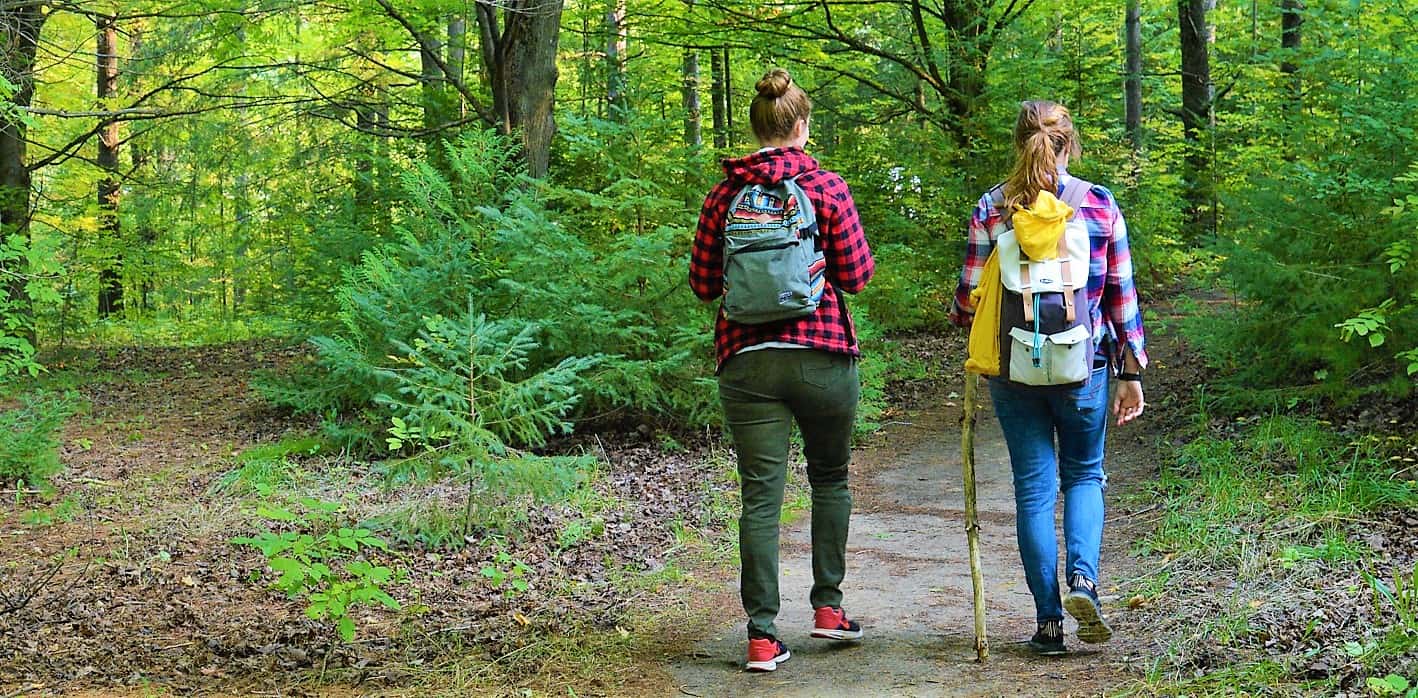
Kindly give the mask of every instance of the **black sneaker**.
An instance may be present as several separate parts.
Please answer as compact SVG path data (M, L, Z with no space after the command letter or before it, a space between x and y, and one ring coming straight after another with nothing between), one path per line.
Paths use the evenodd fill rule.
M1088 643L1101 643L1109 640L1114 633L1103 617L1102 608L1097 595L1094 582L1079 574L1075 574L1070 580L1070 590L1063 600L1064 607L1077 621L1079 625L1077 636L1079 640Z
M1037 654L1043 656L1055 656L1067 654L1063 633L1062 620L1050 620L1039 623L1037 631L1027 644Z

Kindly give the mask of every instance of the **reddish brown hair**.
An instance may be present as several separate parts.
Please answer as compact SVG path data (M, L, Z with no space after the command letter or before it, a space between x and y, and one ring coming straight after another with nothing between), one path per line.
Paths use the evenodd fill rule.
M752 101L750 109L750 122L756 137L762 142L780 142L790 137L798 121L809 118L813 104L806 93L794 83L787 71L776 67L764 75L756 84L757 94Z

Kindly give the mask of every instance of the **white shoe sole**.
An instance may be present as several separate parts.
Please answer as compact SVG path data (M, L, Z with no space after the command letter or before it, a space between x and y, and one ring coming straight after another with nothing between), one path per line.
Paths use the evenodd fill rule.
M1081 641L1092 644L1102 643L1110 640L1113 633L1091 599L1082 593L1070 593L1065 596L1063 605L1070 615L1076 619L1079 625L1076 637Z
M859 630L855 631L850 631L831 629L814 629L811 634L811 637L823 639L844 640L860 640L863 636L863 631Z
M783 654L770 660L759 662L749 661L746 665L746 670L757 672L771 672L776 670L778 664L788 661L791 657L791 653L786 650Z

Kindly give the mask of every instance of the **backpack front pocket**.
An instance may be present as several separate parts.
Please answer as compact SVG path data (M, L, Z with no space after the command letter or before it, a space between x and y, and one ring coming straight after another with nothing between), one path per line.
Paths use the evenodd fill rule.
M1021 327L1012 328L1008 333L1011 341L1008 377L1010 381L1034 386L1057 385L1087 382L1091 368L1092 346L1089 329L1086 325L1076 325L1066 330L1052 334L1037 333Z
M807 253L811 241L793 239L785 241L778 237L746 246L726 258L726 280L731 280L731 287L725 289L725 312L730 319L739 322L763 322L810 314L816 309Z

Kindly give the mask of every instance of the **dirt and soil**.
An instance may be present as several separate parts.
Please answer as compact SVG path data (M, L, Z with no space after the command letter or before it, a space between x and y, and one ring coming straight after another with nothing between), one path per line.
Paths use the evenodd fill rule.
M90 356L77 374L90 408L70 420L63 433L65 470L50 500L7 493L0 508L0 592L9 600L35 589L23 608L0 613L0 695L278 694L386 695L466 694L468 686L503 694L722 696L753 695L1099 695L1134 687L1169 643L1157 630L1162 613L1169 628L1215 609L1132 596L1137 581L1157 571L1159 560L1134 553L1162 510L1141 495L1157 475L1159 447L1191 413L1190 391L1205 378L1176 342L1154 337L1148 412L1140 423L1111 431L1108 449L1109 505L1101 590L1117 636L1105 646L1087 646L1070 638L1071 655L1046 661L1027 653L1033 613L1014 545L1011 483L1003 441L987 405L981 411L976 449L991 658L975 664L960 472L959 335L902 338L902 351L932 363L931 380L894 384L883 428L856 453L846 606L868 631L862 644L810 641L808 513L784 527L782 631L795 656L770 676L743 673L743 630L726 527L736 493L723 474L732 460L721 443L678 434L683 449L641 429L566 445L600 457L594 516L569 505L527 507L514 535L443 551L408 542L390 562L409 569L410 584L395 590L405 613L361 612L358 641L340 643L328 626L304 617L303 605L268 590L262 556L229 540L257 529L251 501L213 488L243 449L315 428L269 407L248 385L253 373L301 359L301 349L261 342L194 349L131 349ZM365 516L424 500L457 511L463 501L458 487L388 488L372 467L335 454L298 458L299 485ZM1382 555L1404 562L1417 556L1412 512L1395 512L1392 525L1364 529ZM527 565L531 587L518 595L491 585L483 572L500 552ZM1295 613L1274 617L1267 641L1283 652L1313 619ZM70 512L39 524L26 515L70 500ZM1336 601L1324 611L1338 625L1355 603ZM563 536L575 521L597 532L571 542ZM616 660L596 662L600 645L615 645ZM1349 670L1325 659L1314 672ZM568 662L592 668L567 675Z

